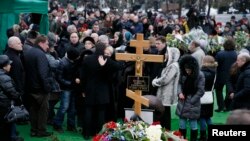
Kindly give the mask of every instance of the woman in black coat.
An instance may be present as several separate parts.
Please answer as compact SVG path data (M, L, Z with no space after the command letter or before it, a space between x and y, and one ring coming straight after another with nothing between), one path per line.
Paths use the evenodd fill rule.
M247 53L240 53L237 57L237 61L236 61L238 68L239 66L240 71L238 79L237 78L236 88L235 92L233 96L232 109L250 109L250 55Z
M180 80L177 93L178 93L178 103L176 109L176 113L179 117L179 130L182 134L185 139L186 137L187 124L189 121L191 132L190 137L190 141L195 141L197 140L198 130L197 120L199 119L200 115L201 104L200 103L200 99L203 95L205 91L205 79L204 74L200 71L199 66L197 61L193 56L189 55L185 55L183 56L182 56L179 62L180 69L181 73Z
M12 132L16 132L15 125L15 123L8 123L4 117L7 113L8 112L11 105L11 100L15 100L15 101L20 97L20 93L15 90L14 84L10 76L6 74L10 71L11 66L10 65L12 62L7 55L0 55L0 134L1 140L8 141L14 141L21 140L22 138L12 134L14 133Z
M215 76L216 74L216 67L219 65L215 61L214 57L210 56L211 55L206 55L203 60L203 62L201 70L203 73L205 77L205 91L211 91L213 87L214 83ZM206 141L206 134L207 126L212 124L212 122L211 118L213 115L213 107L214 103L210 103L212 104L201 104L200 119L199 117L200 125L200 141Z
M109 104L110 100L110 84L112 76L112 74L120 69L121 69L121 65L117 62L105 56L104 52L106 48L104 44L102 43L97 43L96 46L96 50L94 54L88 56L84 59L81 71L82 94L85 98L84 109L83 134L83 135L85 139L96 134L97 133L101 130L102 126L105 122L105 113L107 104Z
M224 103L225 103L225 109L226 107L225 111L231 111L232 109L232 101L234 94L236 90L236 85L239 75L240 71L239 67L238 67L236 62L231 66L230 71L230 76L226 84L227 91Z

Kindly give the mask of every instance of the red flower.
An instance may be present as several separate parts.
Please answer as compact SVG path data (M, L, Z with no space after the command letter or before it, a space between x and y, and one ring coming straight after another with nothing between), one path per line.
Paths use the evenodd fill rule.
M112 122L108 122L106 125L106 128L112 129L117 128L117 126L115 122L111 121Z
M101 141L109 134L96 134L98 135L94 136L92 141Z
M151 124L154 125L160 125L160 121L155 121Z
M179 137L183 136L182 135L180 131L174 131L173 134Z
M180 139L182 136L182 135L180 131L174 131L173 133L174 135L179 137ZM172 138L168 138L168 141L173 141L173 139Z
M172 138L168 138L168 141L173 141L173 139Z
M96 134L98 135L94 136L93 141L100 141L100 139L101 139L103 135L101 134Z
M124 123L128 122L128 120L125 116L124 121Z

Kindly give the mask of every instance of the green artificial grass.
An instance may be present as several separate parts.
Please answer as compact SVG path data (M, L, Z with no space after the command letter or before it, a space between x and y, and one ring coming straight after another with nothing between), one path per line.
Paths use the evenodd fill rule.
M84 141L84 140L80 132L70 132L65 130L63 133L59 133L53 130L52 126L48 125L48 131L52 131L54 134L53 136L49 137L38 138L36 137L30 137L30 126L29 124L27 125L19 125L18 124L17 129L20 133L20 136L24 138L25 140L26 141ZM213 124L225 124L226 120L228 116L229 112L219 112L221 113L214 112L212 119ZM176 106L173 106L171 110L172 112L172 121L171 119L172 126L172 130L178 130L179 128L179 120L178 116L175 115ZM217 109L216 100L215 98L214 101L214 109ZM189 139L190 134L188 129L187 132L187 136ZM65 123L64 126L66 126ZM63 128L66 129L66 127Z

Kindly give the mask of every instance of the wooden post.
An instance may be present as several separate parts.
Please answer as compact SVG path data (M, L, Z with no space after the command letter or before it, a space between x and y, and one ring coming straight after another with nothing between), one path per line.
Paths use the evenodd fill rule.
M136 40L131 40L130 43L130 47L135 47L136 49L136 54L126 53L116 53L116 60L132 61L136 61L135 68L135 75L140 77L142 76L143 68L143 62L163 62L164 60L163 61L164 56L162 55L157 55L143 54L143 48L149 48L149 41L143 39L143 34L137 34ZM142 104L148 107L149 105L149 100L141 95L142 95L142 91L140 90L135 90L135 92L132 91L128 89L126 89L126 95L135 101L134 108L135 113L138 115L142 114L141 113L141 104Z

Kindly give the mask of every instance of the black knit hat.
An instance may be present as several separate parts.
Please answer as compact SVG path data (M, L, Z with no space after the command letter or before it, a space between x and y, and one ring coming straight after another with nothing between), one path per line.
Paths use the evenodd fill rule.
M30 26L30 30L32 30L38 32L39 32L40 28L41 27L37 24L31 24Z
M67 57L68 59L73 61L78 59L80 55L80 54L79 50L73 47L70 47L67 51Z
M27 38L32 39L36 39L38 36L39 35L38 32L31 30L30 30L27 35Z
M72 21L77 21L78 19L79 18L75 16L71 16L70 19Z
M0 68L2 68L9 64L13 63L12 62L7 55L0 55Z

